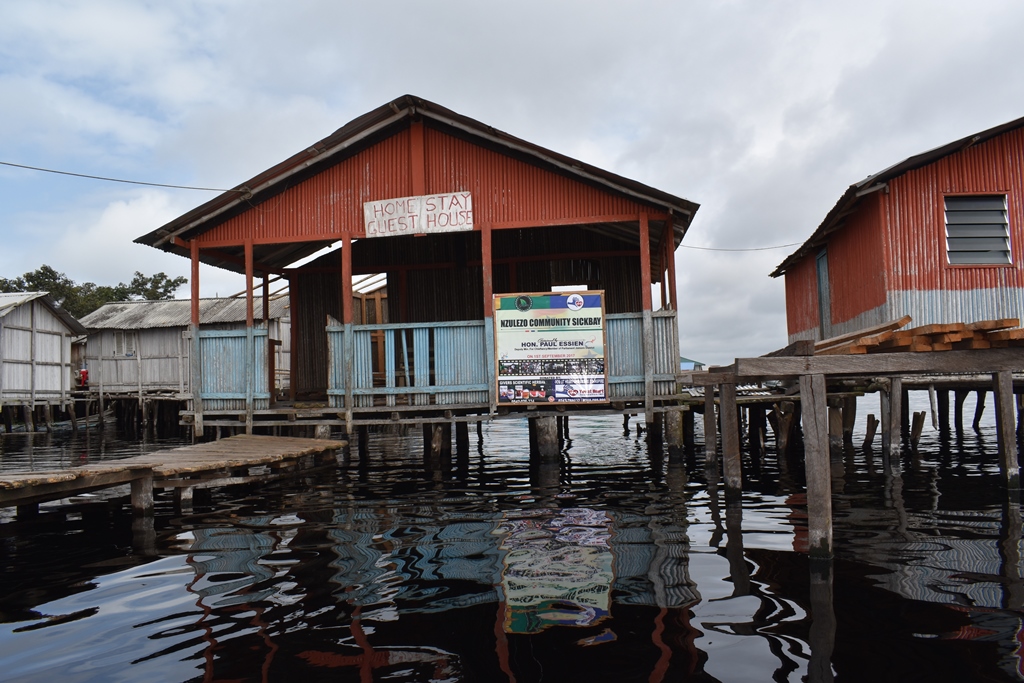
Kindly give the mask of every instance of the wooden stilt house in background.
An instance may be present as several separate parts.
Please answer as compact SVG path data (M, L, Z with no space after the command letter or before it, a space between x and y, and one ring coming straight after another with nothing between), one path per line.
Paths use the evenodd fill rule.
M18 405L30 410L43 406L49 411L55 406L67 410L73 410L74 373L78 369L72 366L72 339L85 334L85 328L72 316L64 310L45 292L28 293L0 293L0 409ZM4 418L10 430L11 413L5 409ZM30 425L33 420L29 413L25 422ZM44 419L51 417L48 411Z
M771 277L785 276L789 341L827 339L909 316L916 326L1024 317L1024 122L1021 118L919 154L850 186L809 239L777 267Z
M420 98L404 96L373 110L265 172L136 240L192 259L193 386L191 411L198 432L221 416L270 425L291 409L291 419L310 414L307 402L316 402L318 417L327 424L414 422L433 415L486 418L499 412L494 319L495 293L550 293L554 286L573 285L603 292L606 394L612 409L657 412L674 393L679 363L674 255L699 205L518 139ZM300 403L271 408L265 382L266 332L255 325L254 281L276 276L288 278L292 321L291 398ZM199 262L247 275L247 328L233 337L213 336L199 328ZM386 316L374 322L355 316L352 275L386 274ZM501 405L502 412L548 409L535 403ZM652 311L652 283L662 286L663 310ZM371 352L375 335L385 345L382 356ZM321 256L297 268L291 265L327 249ZM567 404L569 411L609 406Z
M185 338L190 326L191 306L189 300L159 300L155 301L129 301L108 303L82 318L81 323L88 331L85 356L89 381L88 390L91 396L105 401L115 399L180 401L191 388L191 345ZM253 323L268 332L273 352L267 374L275 376L274 384L278 390L287 389L287 374L290 340L290 325L286 295L275 298L271 296L266 319L263 315L262 296L255 299L256 317ZM229 335L240 330L244 334L246 323L246 302L244 298L210 298L200 300L200 329L214 335L221 333Z

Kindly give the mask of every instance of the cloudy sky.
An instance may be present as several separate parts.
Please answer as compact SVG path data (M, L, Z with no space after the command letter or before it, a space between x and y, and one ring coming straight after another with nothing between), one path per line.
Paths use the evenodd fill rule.
M713 364L762 353L786 345L783 286L767 275L793 248L752 251L708 251L770 247L804 241L849 184L914 154L1023 115L1024 3L1010 1L948 2L933 0L842 3L748 0L712 2L484 1L383 2L216 0L161 2L11 0L0 3L0 161L148 182L230 188L321 138L353 118L405 93L419 95L512 134L702 204L678 258L682 354ZM0 166L0 276L13 277L47 263L76 280L108 284L129 280L135 270L187 275L188 261L131 242L214 195L81 179ZM203 295L232 294L242 288L239 278L211 268L202 271Z

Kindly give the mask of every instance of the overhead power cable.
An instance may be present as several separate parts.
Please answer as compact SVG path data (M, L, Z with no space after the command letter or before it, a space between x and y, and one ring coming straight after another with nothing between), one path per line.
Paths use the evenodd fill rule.
M178 189L219 192L236 192L242 194L246 194L250 191L246 189L226 189L202 187L157 183L114 178L57 170L18 164L10 162L0 161L0 165L56 174L121 183Z
M790 243L788 244L762 247L746 248L718 248L704 247L682 244L678 246L691 249L714 251L731 252L744 252L770 250L798 246L803 243Z

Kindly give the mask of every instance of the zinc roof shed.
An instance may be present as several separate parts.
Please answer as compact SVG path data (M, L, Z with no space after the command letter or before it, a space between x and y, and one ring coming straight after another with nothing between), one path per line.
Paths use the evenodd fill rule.
M771 273L772 277L785 276L789 341L829 338L910 315L915 325L923 325L1024 317L1024 118L1018 118L913 156L849 186L809 238Z

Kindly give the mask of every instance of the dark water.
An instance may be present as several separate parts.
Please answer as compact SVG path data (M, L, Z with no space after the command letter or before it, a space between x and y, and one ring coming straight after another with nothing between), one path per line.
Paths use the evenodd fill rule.
M63 506L46 506L35 520L19 521L8 511L0 527L0 679L14 681L875 681L1012 681L1021 679L1022 605L1020 507L1005 503L993 428L945 437L928 430L917 454L906 453L900 469L886 473L878 451L851 450L833 462L836 554L828 579L810 568L806 553L806 508L799 460L745 461L743 506L727 505L715 480L708 486L702 456L671 464L613 419L574 419L566 464L530 469L525 422L507 421L485 426L482 445L472 431L470 455L438 471L424 465L419 438L373 433L368 460L339 456L339 464L307 477L255 487L217 490L186 514L176 512L170 497L159 495L152 529L133 521L125 499L76 499ZM161 445L92 436L0 436L0 466L6 471L129 455Z

